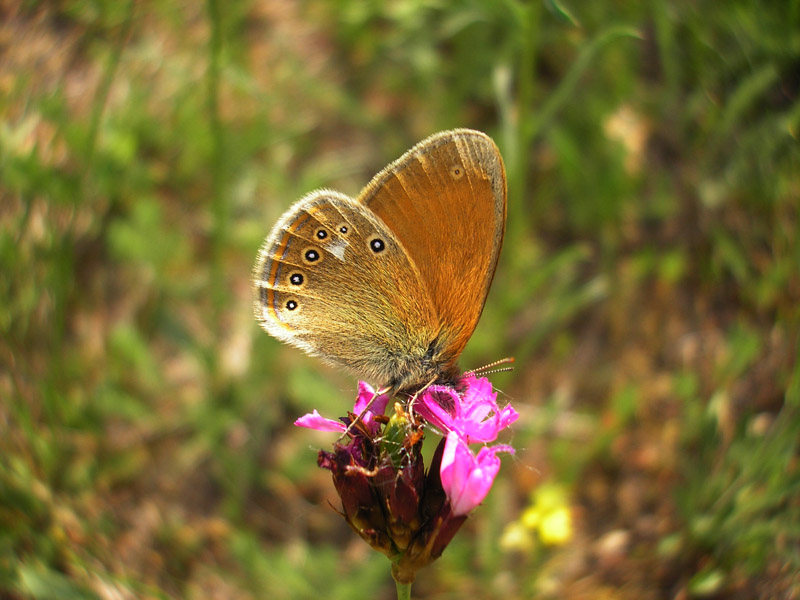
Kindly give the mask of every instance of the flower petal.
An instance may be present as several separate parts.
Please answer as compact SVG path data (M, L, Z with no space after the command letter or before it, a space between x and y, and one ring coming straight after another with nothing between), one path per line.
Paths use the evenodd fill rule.
M361 415L362 411L369 407L363 415L362 420L371 430L377 431L377 426L374 422L374 415L381 415L385 413L386 407L391 398L388 394L377 395L372 386L365 382L359 380L358 387L358 395L352 411L357 415Z
M358 381L358 395L353 410L356 414L360 414L361 411L371 403L370 410L373 414L383 414L390 399L388 394L377 396L374 388L364 381Z
M513 452L513 447L501 445L481 448L477 456L473 454L464 440L460 438L456 432L450 432L447 436L440 471L442 485L449 500L454 515L465 515L483 501L491 487L500 467L500 461L496 454L501 451Z
M443 433L446 433L454 429L456 425L454 418L461 400L454 389L446 386L430 386L423 395L419 402L415 402L415 411L428 422Z
M315 408L312 413L309 413L297 419L294 423L297 426L313 429L320 431L335 432L343 432L346 428L344 424L340 422L322 417Z

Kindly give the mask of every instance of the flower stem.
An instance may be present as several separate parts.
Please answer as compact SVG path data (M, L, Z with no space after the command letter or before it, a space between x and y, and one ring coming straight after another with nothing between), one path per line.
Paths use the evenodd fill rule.
M398 581L396 581L397 597L398 600L411 600L411 583L401 583Z

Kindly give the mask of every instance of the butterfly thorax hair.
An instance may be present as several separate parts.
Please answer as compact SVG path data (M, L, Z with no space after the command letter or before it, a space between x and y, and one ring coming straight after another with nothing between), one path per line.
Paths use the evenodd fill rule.
M381 388L387 388L396 394L401 393L411 394L431 384L456 386L461 377L456 361L458 356L447 349L453 347L448 341L448 336L439 333L430 342L418 338L418 343L402 349L381 344L375 344L361 359L346 364L336 363L347 368L359 376Z

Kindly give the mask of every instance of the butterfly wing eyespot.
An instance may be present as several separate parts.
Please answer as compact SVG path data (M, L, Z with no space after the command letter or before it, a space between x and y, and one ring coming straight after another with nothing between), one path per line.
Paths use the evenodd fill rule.
M458 181L464 177L464 168L459 165L454 165L450 167L450 175L453 180Z
M369 237L367 243L370 250L374 255L378 255L384 252L387 248L386 243L382 237L378 235L374 235Z
M307 247L303 249L302 254L303 262L310 265L313 264L320 264L323 260L323 253L316 247Z

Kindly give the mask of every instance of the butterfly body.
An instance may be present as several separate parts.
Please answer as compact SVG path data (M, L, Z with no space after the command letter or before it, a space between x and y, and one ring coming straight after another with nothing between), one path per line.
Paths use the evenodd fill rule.
M438 133L417 145L377 175L355 199L331 190L317 190L300 199L280 218L261 247L254 270L255 311L260 324L271 335L373 383L399 391L416 389L430 382L453 383L458 377L457 359L477 324L496 265L505 226L505 175L500 155L490 137L468 129Z

